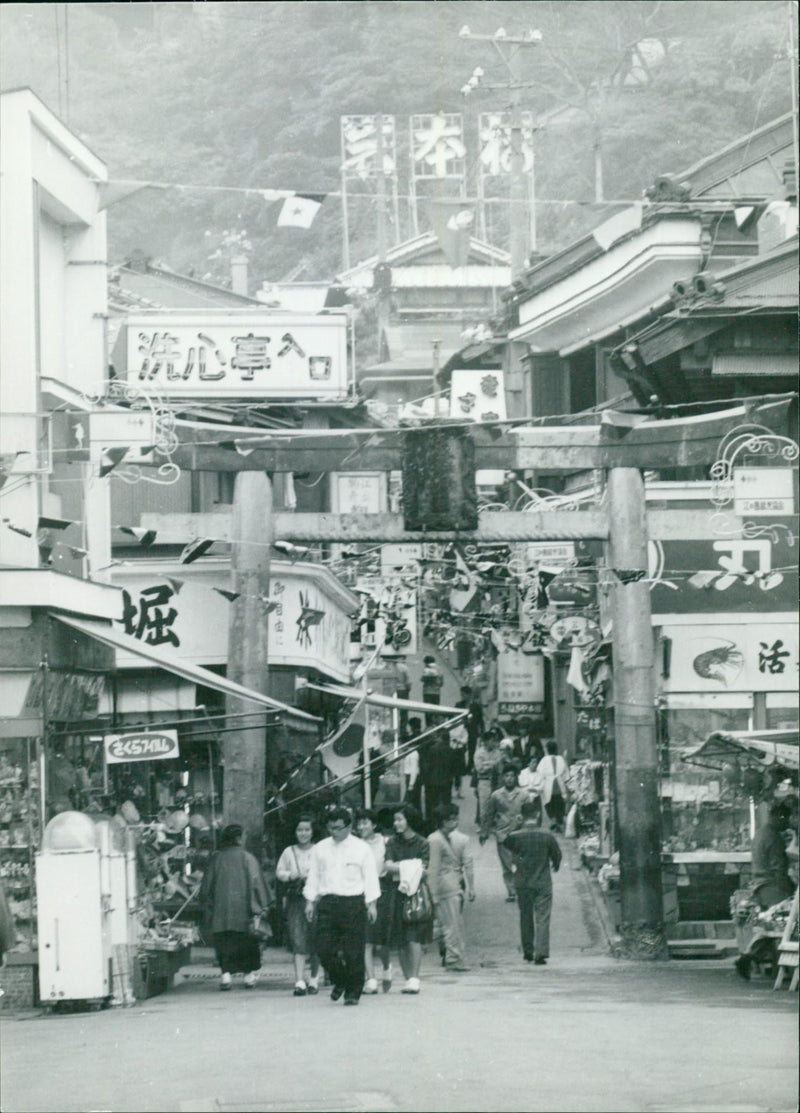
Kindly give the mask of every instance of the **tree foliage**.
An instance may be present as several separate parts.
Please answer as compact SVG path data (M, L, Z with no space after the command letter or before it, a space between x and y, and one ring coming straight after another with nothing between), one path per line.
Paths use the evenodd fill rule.
M276 228L277 207L260 196L211 188L282 189L326 193L340 189L340 115L382 112L398 116L402 194L407 193L407 118L411 113L463 112L469 144L468 173L475 174L477 113L507 107L508 94L479 90L466 101L458 92L476 64L486 71L486 84L506 82L509 73L491 43L459 38L459 27L490 36L501 25L513 36L535 26L543 32L540 45L522 50L525 107L544 123L536 138L539 241L549 251L600 218L596 211L561 203L594 199L596 147L601 153L606 198L636 198L658 173L679 170L790 108L788 10L783 0L533 0L523 5L514 0L357 0L285 2L119 4L4 4L0 44L5 89L29 84L109 166L110 176L184 184L185 189L141 193L110 209L111 252L117 261L138 247L180 269L221 279L220 255L210 258L228 232L249 240L253 276L274 281L302 267L300 278L329 277L342 268L342 212L337 198L329 198L310 231ZM375 188L368 183L355 190L351 220L351 257L366 258L375 250ZM490 233L502 242L507 224L500 205L494 207ZM403 200L399 236L409 233L407 209Z

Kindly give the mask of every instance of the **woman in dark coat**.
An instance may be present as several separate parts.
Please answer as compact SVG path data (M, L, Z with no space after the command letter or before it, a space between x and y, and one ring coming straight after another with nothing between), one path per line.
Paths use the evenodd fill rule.
M210 934L222 973L220 987L223 991L231 988L232 974L243 973L245 988L253 988L261 962L259 941L253 929L254 919L267 910L268 902L266 886L256 858L241 846L243 827L233 823L223 829L219 850L212 855L202 881L200 899L206 933Z
M400 875L400 863L413 859L421 859L423 879L427 870L430 854L429 842L416 830L422 821L415 809L405 804L395 810L393 823L395 832L387 841L385 856L385 871L391 884L389 894L387 943L390 948L398 950L400 963L406 982L402 992L413 994L419 993L420 987L419 976L422 954L422 944L432 940L432 919L421 922L408 923L403 920L404 895L399 891Z

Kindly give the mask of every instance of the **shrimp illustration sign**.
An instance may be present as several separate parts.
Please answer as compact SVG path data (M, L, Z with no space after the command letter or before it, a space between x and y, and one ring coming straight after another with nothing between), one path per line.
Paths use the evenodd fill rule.
M346 344L347 312L328 311L320 316L244 310L207 310L199 311L155 311L130 317L127 327L127 349L118 361L127 365L118 368L132 384L149 386L168 396L248 397L341 399L347 396L348 380Z
M798 680L798 628L794 622L777 622L755 626L744 623L700 628L696 626L664 625L661 633L672 641L670 677L665 682L665 689L675 692L701 691L714 692L796 691Z

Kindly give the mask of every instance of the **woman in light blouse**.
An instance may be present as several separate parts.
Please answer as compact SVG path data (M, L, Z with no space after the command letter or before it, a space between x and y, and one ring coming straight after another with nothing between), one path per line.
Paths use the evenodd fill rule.
M382 966L381 982L384 993L390 988L392 979L389 947L387 946L388 912L391 884L385 872L385 856L386 840L383 834L376 830L376 818L375 813L363 807L356 812L356 827L358 835L370 848L374 854L381 890L381 895L377 902L377 915L374 923L369 923L367 927L367 941L365 949L365 960L366 978L363 994L376 994L378 990L378 980L375 975L374 953L376 950Z
M309 815L301 815L296 823L295 833L296 843L283 850L276 867L276 877L286 886L285 914L290 950L293 957L295 976L294 997L317 993L319 986L318 972L319 960L313 952L312 927L305 916L305 902L302 891L309 872L313 837L313 821ZM309 977L305 977L306 965L309 970Z

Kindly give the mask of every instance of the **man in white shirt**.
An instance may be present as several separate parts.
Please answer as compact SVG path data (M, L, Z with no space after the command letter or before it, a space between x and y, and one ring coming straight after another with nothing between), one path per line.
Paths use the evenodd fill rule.
M545 745L546 753L537 766L537 773L542 777L542 800L553 830L559 833L564 832L564 820L569 792L569 768L564 758L558 753L555 741L549 739Z
M308 877L303 892L306 902L306 916L310 923L315 920L315 949L332 984L331 1000L337 1001L344 995L344 1005L358 1005L366 977L364 960L367 918L374 923L380 889L373 851L364 841L351 834L351 814L344 808L336 808L328 814L328 836L313 847Z

